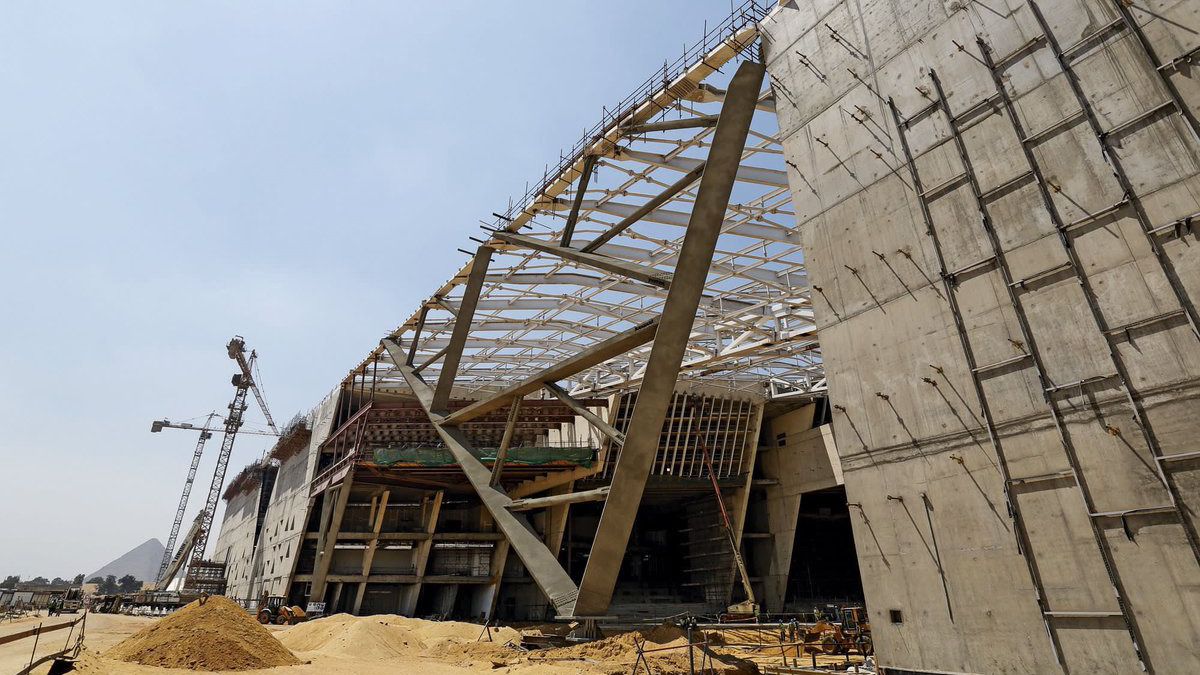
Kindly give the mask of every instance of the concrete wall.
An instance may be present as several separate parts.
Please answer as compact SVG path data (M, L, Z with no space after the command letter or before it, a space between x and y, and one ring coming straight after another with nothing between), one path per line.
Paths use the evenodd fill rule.
M306 449L285 460L280 467L269 506L264 521L262 536L262 586L256 589L256 596L264 590L273 595L286 595L294 561L300 547L310 506L309 483L313 477L319 453L318 449L330 433L336 409L337 396L335 391L314 409L309 423L313 434Z
M763 24L764 42L819 328L848 500L862 505L853 523L880 665L921 671L991 673L1138 672L1138 657L1126 621L1118 617L1056 617L1044 622L1037 587L1053 612L1113 612L1119 610L1102 552L1106 550L1149 669L1159 672L1200 672L1195 636L1200 633L1200 565L1190 541L1192 511L1200 500L1200 462L1168 461L1165 483L1153 456L1195 452L1200 431L1200 344L1182 319L1164 321L1116 337L1111 354L1084 291L1093 290L1100 319L1110 328L1178 309L1182 304L1129 207L1067 235L1084 275L1057 274L1019 289L1015 308L1002 271L1018 281L1069 261L1036 183L1023 182L987 201L1003 261L963 276L951 291L942 286L938 253L923 217L886 99L893 97L903 117L915 114L936 97L929 71L935 69L956 114L997 93L975 41L978 35L1004 56L1041 33L1028 4L1015 0L980 3L917 0L783 2ZM1200 212L1200 145L1179 114L1153 116L1120 136L1116 150L1152 228ZM1073 66L1102 127L1109 130L1168 99L1136 38L1119 31L1077 52ZM1085 121L1064 125L1033 148L1055 210L1068 223L1121 201L1122 192ZM1080 107L1051 51L1040 47L1006 65L1002 77L1026 134L1051 127ZM930 214L947 271L958 270L992 255L973 193L964 181L931 201ZM985 105L962 136L984 193L1030 169L1009 115ZM1163 62L1200 44L1200 6L1194 0L1136 3L1135 13ZM937 111L912 122L907 134L924 187L934 186L964 171L945 118ZM1068 46L1118 17L1113 0L1044 0L1040 5L1061 45ZM1195 233L1158 237L1188 306L1200 295L1200 246ZM1072 451L1096 513L1171 504L1171 486L1185 511L1093 519L1075 480L1041 481L1006 490L1005 476L1030 477L1070 468ZM978 399L947 293L953 293L977 365L993 364L1036 350L1048 382L1040 383L1030 357L982 377L983 402ZM1139 427L1120 377L1053 395L1067 443L1059 436L1042 389L1124 370L1144 413ZM1195 111L1200 93L1193 68L1170 75ZM1019 550L1020 522L1008 512L1011 499L1022 515L1029 550ZM998 442L988 439L983 405L993 414Z
M812 427L815 406L809 404L776 416L764 421L760 442L756 475L763 483L754 511L760 515L750 528L770 535L762 540L743 539L743 549L755 547L752 559L757 561L751 574L762 579L760 604L769 612L784 612L789 574L792 564L800 508L804 493L828 489L842 484L842 471L830 425Z
M260 491L260 486L256 485L253 489L242 490L226 502L225 510L213 556L213 560L226 563L227 596L237 598L250 598L251 586L257 586L255 563L255 551L254 540Z

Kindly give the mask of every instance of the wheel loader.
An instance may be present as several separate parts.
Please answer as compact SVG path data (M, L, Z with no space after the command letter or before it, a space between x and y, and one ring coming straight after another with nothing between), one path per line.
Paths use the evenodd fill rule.
M264 596L260 600L257 611L257 619L260 624L293 625L307 620L307 615L304 609L298 606L286 606L284 596Z

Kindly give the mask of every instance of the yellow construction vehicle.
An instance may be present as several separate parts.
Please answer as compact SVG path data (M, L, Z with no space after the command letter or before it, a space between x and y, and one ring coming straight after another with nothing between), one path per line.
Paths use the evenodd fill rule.
M268 596L264 594L259 603L257 611L257 619L260 624L294 625L307 620L307 615L304 609L298 606L286 606L284 597L278 596Z
M865 656L873 654L873 646L869 621L865 609L860 606L832 607L831 616L819 616L816 622L805 629L804 648L806 653L821 654L847 654L853 651Z

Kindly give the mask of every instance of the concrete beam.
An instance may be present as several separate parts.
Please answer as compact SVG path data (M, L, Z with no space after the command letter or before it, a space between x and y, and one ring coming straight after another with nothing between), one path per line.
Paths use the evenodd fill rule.
M592 549L571 614L578 617L602 616L608 609L634 521L659 444L661 429L672 395L733 188L765 71L763 64L746 60L740 65L731 82L720 116L670 291L667 298L626 439L615 468L610 493L598 525Z
M451 392L465 345L470 332L472 318L482 289L493 250L485 246L481 246L474 257L459 307L450 341L442 365L437 385L432 395L431 410L442 414L447 410ZM402 361L396 360L397 365Z
M605 500L610 492L609 485L591 490L553 495L544 497L513 500L508 507L510 511L526 511L568 504Z
M577 414L583 417L594 427L618 444L623 444L626 436L616 429L606 421L581 404L560 386L553 382L546 382L543 386L548 391L573 410Z
M598 343L516 385L512 386L489 398L483 399L446 416L443 423L447 425L457 425L502 407L514 397L522 397L539 389L547 382L555 382L569 377L647 343L654 339L659 324L656 320ZM385 345L391 341L385 340Z

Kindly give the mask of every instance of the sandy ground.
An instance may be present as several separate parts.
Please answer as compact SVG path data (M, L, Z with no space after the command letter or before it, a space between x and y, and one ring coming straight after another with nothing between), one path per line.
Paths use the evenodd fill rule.
M610 675L630 672L630 664L622 664L623 658L609 659L581 650L571 659L542 652L521 653L502 645L517 633L506 628L495 643L474 643L474 627L465 624L418 622L427 626L413 626L410 620L397 617L391 623L408 626L424 644L422 649L407 653L403 647L389 643L383 625L357 618L358 625L338 628L332 626L328 632L338 640L323 642L316 622L300 627L272 627L268 628L304 662L300 665L244 672L278 675L324 674L333 675L393 675L398 672L425 675L461 675L486 672L501 675ZM88 616L84 652L77 667L81 675L162 675L195 671L144 666L104 658L103 652L158 619L117 615L95 614ZM28 663L32 641L28 639L0 646L0 673L15 673ZM27 629L41 621L49 625L73 620L73 615L49 618L44 617L0 624L0 636ZM37 651L39 655L62 648L68 634L65 630L48 634ZM777 651L770 649L755 653L739 652L762 665L777 665L783 660ZM841 657L823 657L818 660L823 666L842 661ZM801 657L800 665L810 665L809 657ZM34 672L45 673L48 665Z
M92 650L101 650L109 648L156 619L118 615L92 615L87 617L84 645ZM32 637L0 646L0 673L16 673L29 663L34 644ZM0 624L0 637L30 629L41 623L46 627L73 621L81 614L65 614L55 617L25 617L19 620ZM39 657L62 649L65 645L71 629L62 629L38 638L37 653ZM40 668L36 672L46 672L48 665Z
M505 666L506 659L483 656L476 652L505 654L504 648L499 644L478 650L450 650L442 657L433 658L427 655L402 656L390 653L386 659L373 655L358 657L293 650L305 663L301 665L244 672L266 675L326 674L331 675L394 675L398 673L419 673L423 675L459 675L484 672L527 675L568 675L574 673L598 673L604 671L587 668L585 663L573 662L564 665L523 663L511 668ZM171 673L195 673L193 671L142 666L103 658L103 652L157 619L119 615L91 614L87 620L83 654L78 665L78 673L90 675L165 675ZM29 662L32 640L26 639L0 646L0 673L16 673ZM48 634L37 651L39 656L62 648L66 638L65 630ZM0 624L0 636L24 630L37 625L37 620L25 620L18 622ZM72 614L61 617L40 618L47 624L72 621ZM270 626L271 631L278 633L288 631L292 628ZM49 669L47 664L34 671L40 675Z

